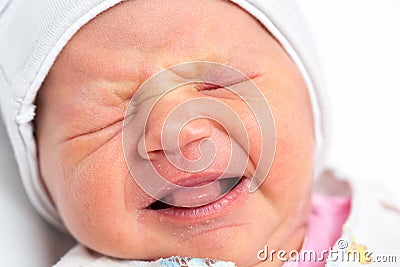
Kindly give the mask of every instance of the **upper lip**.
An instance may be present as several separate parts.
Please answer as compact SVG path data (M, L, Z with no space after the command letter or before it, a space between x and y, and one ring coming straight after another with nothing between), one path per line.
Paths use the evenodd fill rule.
M233 173L211 172L204 173L199 173L186 175L181 177L172 183L172 184L183 187L199 187L210 183L216 180L222 179L233 178L249 178L245 173ZM182 190L178 187L171 188L167 187L160 190L158 199L151 197L145 208L156 202L170 194L178 190Z

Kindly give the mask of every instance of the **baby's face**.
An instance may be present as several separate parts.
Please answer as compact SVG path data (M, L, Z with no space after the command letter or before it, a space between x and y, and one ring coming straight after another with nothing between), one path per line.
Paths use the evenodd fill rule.
M80 242L96 251L115 257L147 260L174 255L211 258L234 261L240 266L257 265L257 251L267 245L272 249L299 249L303 240L308 213L314 154L313 120L306 87L295 65L273 37L252 17L235 5L225 1L208 0L204 1L190 0L146 1L139 0L122 3L100 15L81 29L67 45L58 58L40 91L36 124L41 174L49 193L67 228ZM130 100L144 81L164 68L188 61L210 61L232 66L250 77L260 89L269 104L275 120L276 136L276 151L273 164L266 180L256 192L250 194L243 182L233 190L234 197L196 208L154 208L154 200L140 188L129 172L124 156L122 140L124 115ZM172 109L182 102L200 97L220 100L239 114L248 133L250 144L249 162L245 174L251 178L260 157L261 136L254 116L249 115L248 107L237 98L216 90L199 91L189 85L178 89L162 99L150 114L146 131L146 148L152 162L167 180L174 181L183 174L166 161L160 138L162 129L161 124ZM186 125L179 138L180 149L183 155L192 160L199 156L199 143L206 137L216 144L216 156L213 164L198 176L224 172L229 146L229 135L217 122L203 118Z

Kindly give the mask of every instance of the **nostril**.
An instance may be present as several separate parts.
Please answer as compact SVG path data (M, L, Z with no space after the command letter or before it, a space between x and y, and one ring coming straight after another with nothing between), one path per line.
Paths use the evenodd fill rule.
M138 153L141 158L148 160L150 160L152 155L160 154L159 152L167 151L171 153L176 153L182 148L192 143L206 139L211 137L212 129L211 122L207 119L203 118L199 118L191 121L184 125L180 131L178 136L169 132L173 129L173 125L166 127L164 131L160 132L154 129L150 129L139 139L137 147ZM180 140L175 140L178 138Z
M137 150L140 157L144 159L149 160L155 159L160 155L164 155L164 151L160 145L154 145L154 141L153 143L148 137L146 143L145 141L145 137L143 136L139 139Z

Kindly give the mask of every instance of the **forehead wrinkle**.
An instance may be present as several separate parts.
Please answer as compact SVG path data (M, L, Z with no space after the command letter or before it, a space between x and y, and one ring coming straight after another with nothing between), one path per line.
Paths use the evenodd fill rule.
M203 60L223 63L241 69L247 69L250 60L241 60L240 56L244 51L249 55L257 55L259 48L248 42L243 42L243 38L239 34L241 28L252 27L253 30L243 32L251 37L254 30L258 33L266 32L261 26L256 31L254 26L259 26L258 22L238 7L225 1L207 0L202 1L186 0L191 4L183 5L181 0L154 0L150 1L137 0L124 2L98 16L82 28L70 42L62 53L69 64L63 64L62 69L69 65L75 76L80 76L84 79L103 80L114 84L113 93L121 99L126 99L129 95L131 88L124 87L118 88L117 84L122 84L127 81L140 84L154 74L164 68L180 63L195 60ZM156 4L162 4L164 8L155 8ZM221 12L228 7L231 12ZM238 15L237 19L232 19L231 15ZM169 21L164 18L170 16ZM236 20L243 22L238 24Z
M106 48L111 48L134 47L141 52L153 52L167 48L178 48L193 49L200 46L207 40L217 41L218 37L226 35L226 28L221 24L230 25L229 28L237 28L246 27L237 24L232 16L239 14L243 15L244 11L232 4L223 1L209 0L198 1L190 0L186 0L183 5L181 0L156 0L148 1L137 0L133 1L126 1L103 13L81 29L82 33L90 33L93 40L99 40L98 45L102 45ZM217 18L219 22L215 23Z
M193 58L199 54L205 53L222 54L241 49L238 45L243 41L242 34L248 32L241 29L250 27L254 28L258 22L254 19L249 19L250 15L235 5L226 1L208 0L199 1L187 0L182 5L182 0L154 0L148 1L137 0L123 2L101 14L82 28L73 39L71 46L75 46L75 55L81 53L81 57L89 66L91 62L105 72L109 72L125 64L129 65L137 61L142 67L144 62L162 57L165 52L178 55L183 54ZM109 68L110 62L119 61L119 65ZM130 69L124 73L131 74ZM107 64L102 64L101 58ZM100 59L99 54L103 54Z

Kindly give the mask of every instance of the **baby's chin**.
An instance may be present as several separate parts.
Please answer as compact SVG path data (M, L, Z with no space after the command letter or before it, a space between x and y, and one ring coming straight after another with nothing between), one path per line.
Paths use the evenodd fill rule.
M171 208L167 210L162 209L158 210L144 209L138 211L131 225L123 224L107 225L102 235L86 236L86 240L80 240L86 245L96 251L109 256L126 259L153 260L175 256L207 258L234 262L239 266L249 266L249 262L257 264L257 251L263 248L266 242L273 233L272 229L276 229L279 221L278 216L270 207L260 191L249 193L246 184L238 185L237 192L232 192L233 196L225 196L232 199L220 207L220 203L228 200L220 199L206 206L191 209L187 208ZM213 209L207 213L206 208ZM128 220L114 220L123 222Z

